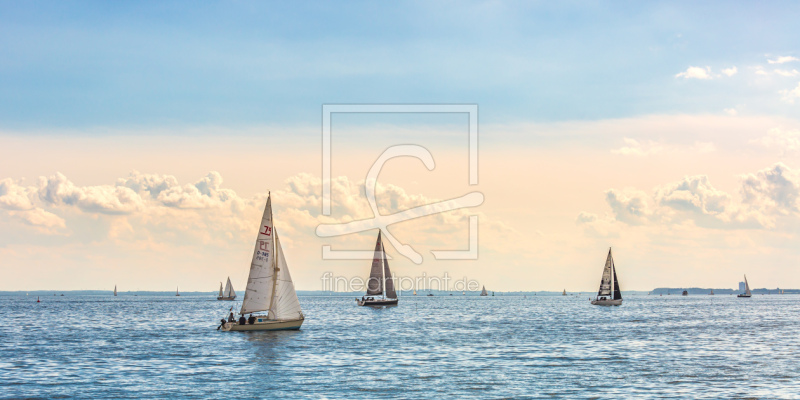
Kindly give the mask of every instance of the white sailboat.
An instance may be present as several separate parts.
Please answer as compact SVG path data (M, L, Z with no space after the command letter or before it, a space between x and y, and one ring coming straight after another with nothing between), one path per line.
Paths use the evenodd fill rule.
M714 292L712 288L710 291L710 294L708 295L714 295Z
M229 276L226 285L224 291L223 290L222 284L220 281L220 290L218 295L217 300L226 300L230 301L235 300L236 294L234 290Z
M488 296L488 292L486 291L485 286L483 286L481 291L480 296Z
M176 287L176 296L180 296L179 289L180 288Z
M113 296L117 296L117 287L115 284L114 293L113 291Z
M304 316L293 283L273 220L271 202L271 195L267 200L258 233L249 273L246 290L241 308L239 321L226 321L221 326L222 331L253 331L296 330L300 328L304 320ZM254 315L265 311L266 315ZM249 314L249 318L245 318L245 314Z
M604 267L599 290L596 299L591 301L591 304L605 306L619 306L622 302L622 297L617 278L611 248L609 248L606 262Z
M738 294L737 297L744 298L750 298L752 295L751 291L749 287L749 284L746 278L746 275L744 275L745 285L745 293L741 294Z
M562 296L567 296L567 295L565 288L562 292Z
M381 232L379 231L376 243L373 260L370 272L370 277L368 281L366 296L356 300L359 306L391 306L399 304L393 280L381 238Z

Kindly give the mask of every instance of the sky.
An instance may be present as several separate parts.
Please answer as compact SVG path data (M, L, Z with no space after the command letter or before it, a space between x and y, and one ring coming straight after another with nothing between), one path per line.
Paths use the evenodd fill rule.
M317 226L374 217L364 193L367 172L385 149L399 144L423 146L436 162L432 171L412 157L392 158L381 170L375 191L379 212L387 215L478 191L483 204L393 224L388 232L423 256L418 264L387 245L393 271L400 276L448 276L474 280L492 290L595 291L608 248L612 247L622 290L647 290L662 286L733 288L746 273L752 287L800 288L800 161L800 29L795 21L800 5L794 2L393 2L48 2L0 3L0 290L66 290L89 289L213 291L230 275L235 287L243 288L267 191L272 192L275 219L297 289L320 290L324 273L346 277L367 276L370 260L329 260L322 257L322 245L345 250L373 249L377 229L328 239L317 236ZM322 214L322 107L327 104L467 104L479 107L478 185L469 182L469 120L467 114L333 114L331 128L332 214ZM430 251L468 249L470 216L479 216L477 260L436 260Z

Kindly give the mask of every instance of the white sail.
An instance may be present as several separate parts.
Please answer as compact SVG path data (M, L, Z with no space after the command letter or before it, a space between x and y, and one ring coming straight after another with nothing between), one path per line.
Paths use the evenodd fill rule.
M482 287L482 293L481 291L480 296L488 296L488 294L485 288L485 286Z
M114 291L113 295L116 296L117 296L117 286L115 285Z
M221 281L220 284L220 285L218 297L223 297L223 285Z
M224 292L224 296L224 297L229 298L234 298L236 295L229 277L228 277ZM221 292L221 296L222 294L223 292Z
M275 241L277 253L276 259L277 263L277 270L275 282L274 295L270 309L270 317L280 320L302 318L302 312L299 300L297 296L284 254L276 230L275 232Z
M274 262L274 246L272 233L273 229L271 202L271 197L268 197L267 201L259 228L245 293L241 309L239 314L245 314L269 310L270 302L273 296L273 286L274 288L273 276L275 271Z
M752 295L751 292L749 285L748 281L747 283L746 275L744 276L745 282L745 293L747 296L751 296Z

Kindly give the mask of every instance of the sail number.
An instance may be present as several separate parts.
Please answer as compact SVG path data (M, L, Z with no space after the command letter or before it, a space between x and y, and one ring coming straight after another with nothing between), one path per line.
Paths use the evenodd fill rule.
M270 237L272 228L269 226L264 226L264 231L259 233Z

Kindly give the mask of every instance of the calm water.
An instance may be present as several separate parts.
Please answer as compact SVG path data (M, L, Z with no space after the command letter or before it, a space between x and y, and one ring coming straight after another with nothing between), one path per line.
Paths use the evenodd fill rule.
M403 297L399 307L384 309L357 307L352 297L300 297L307 319L300 331L249 333L215 331L216 324L231 304L196 296L68 296L43 298L43 303L21 296L0 296L0 398L373 398L800 398L800 296L770 295L738 300L735 296L629 296L622 307L605 308L588 305L588 296L518 297Z

